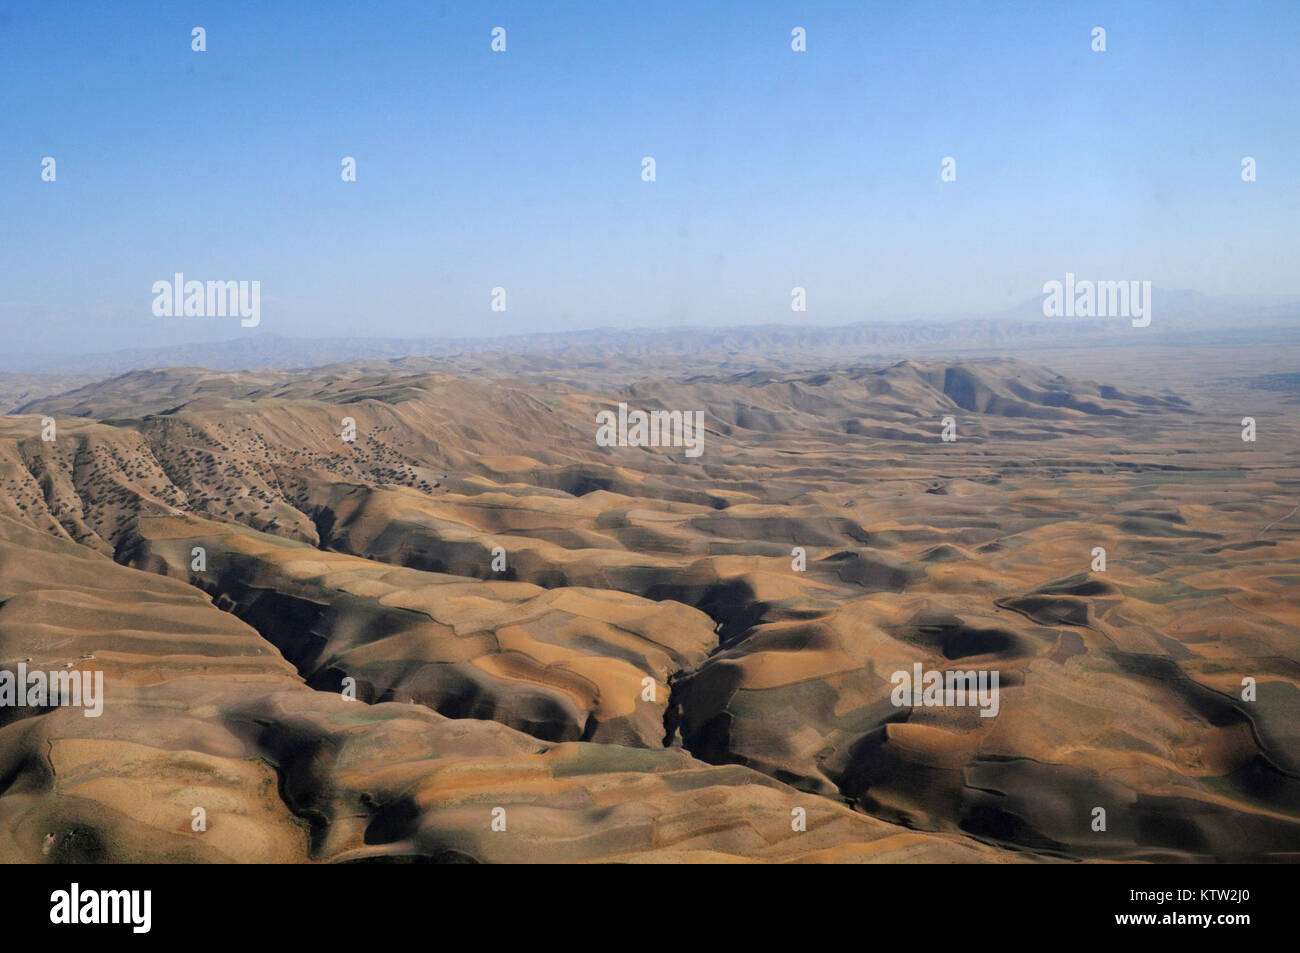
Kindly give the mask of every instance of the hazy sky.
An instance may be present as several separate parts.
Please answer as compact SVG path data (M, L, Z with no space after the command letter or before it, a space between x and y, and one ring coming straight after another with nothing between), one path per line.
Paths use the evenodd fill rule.
M1300 293L1300 3L814 2L496 3L160 2L0 3L0 327L7 346L21 352L104 350L253 334L431 336L622 326L783 322L838 323L891 314L990 311L1023 301L1066 272L1216 293ZM242 333L237 318L154 318L150 286L180 270L187 278L261 281L262 326ZM807 288L808 313L791 313L790 288ZM342 157L357 158L357 182L340 181ZM1241 157L1256 158L1258 182L1241 181ZM507 312L489 310L492 287L507 289ZM656 158L657 182L641 181L642 156ZM957 181L940 182L940 161L955 157ZM791 51L792 28L806 28L807 52ZM56 158L57 181L41 181L42 157ZM494 26L507 29L504 54L489 49ZM194 26L206 28L207 52L190 50ZM1092 52L1092 27L1105 27L1107 52Z

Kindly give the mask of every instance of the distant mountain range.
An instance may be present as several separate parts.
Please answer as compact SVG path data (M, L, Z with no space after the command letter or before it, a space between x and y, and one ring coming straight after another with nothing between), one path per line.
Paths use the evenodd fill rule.
M1238 342L1244 332L1285 343L1300 340L1300 297L1207 296L1196 292L1155 290L1152 325L1134 329L1127 318L1045 318L1038 297L1000 313L942 319L922 318L864 322L837 326L779 325L744 325L728 327L610 328L491 337L369 338L365 337L289 338L258 329L224 342L140 348L59 358L17 355L0 356L0 377L16 374L60 375L75 384L139 369L185 366L225 370L311 368L333 363L418 357L439 358L482 354L586 355L601 359L647 355L731 355L803 351L889 358L934 354L1007 353L1018 349L1119 344L1207 345Z

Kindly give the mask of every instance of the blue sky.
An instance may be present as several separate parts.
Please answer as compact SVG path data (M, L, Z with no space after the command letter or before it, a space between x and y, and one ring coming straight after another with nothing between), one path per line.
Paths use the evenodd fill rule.
M1300 3L1269 3L547 3L0 3L0 330L13 352L79 352L273 333L295 336L431 336L690 324L835 323L884 317L996 311L1040 294L1042 283L1066 272L1223 294L1300 294ZM242 332L236 319L153 317L151 285L179 270L189 278L261 281L262 326ZM808 313L790 312L790 288L807 287ZM340 181L341 157L356 157L358 182ZM489 310L492 287L506 287L508 311ZM41 182L41 157L57 159L57 182ZM1259 181L1242 183L1239 163L1254 156ZM207 52L190 51L192 27L207 29ZM507 29L507 52L490 51L492 27ZM957 159L957 181L940 182L942 157ZM1107 52L1090 50L1092 27L1107 29ZM794 26L807 29L807 53L790 50ZM641 158L656 158L657 182L641 181Z

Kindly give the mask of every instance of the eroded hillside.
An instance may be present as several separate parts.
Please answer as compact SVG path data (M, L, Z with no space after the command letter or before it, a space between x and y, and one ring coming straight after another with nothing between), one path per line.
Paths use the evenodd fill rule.
M1280 859L1300 854L1300 533L1296 425L1279 398L1223 408L1153 385L1091 383L1011 360L729 372L685 367L611 387L577 387L570 376L379 372L372 364L288 373L136 372L30 403L0 422L0 656L106 673L104 716L91 719L74 709L6 710L1 732L0 855L7 859L347 860L375 855L487 861L740 858L777 860ZM596 413L618 407L704 413L703 449L597 445ZM998 709L895 704L890 677L919 665L926 671L997 671ZM1259 438L1243 442L1241 416L1256 416ZM208 831L191 830L192 808L205 807ZM493 807L506 808L507 830L493 830Z

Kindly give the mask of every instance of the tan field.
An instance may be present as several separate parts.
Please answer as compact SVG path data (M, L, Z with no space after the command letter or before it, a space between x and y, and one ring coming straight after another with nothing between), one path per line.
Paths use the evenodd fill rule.
M1300 857L1300 393L1291 348L1056 348L1004 358L978 353L900 360L808 349L771 356L495 355L375 360L297 371L146 370L102 381L14 382L14 413L0 418L0 668L104 673L103 715L73 707L0 706L0 861L337 862L382 859L499 862L826 862L1293 861ZM704 413L703 449L598 445L597 413L628 408ZM894 672L997 673L996 705L896 701Z

